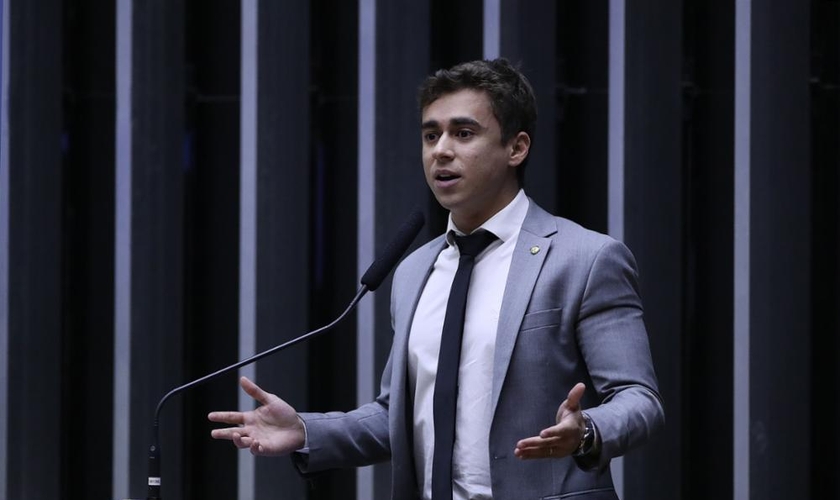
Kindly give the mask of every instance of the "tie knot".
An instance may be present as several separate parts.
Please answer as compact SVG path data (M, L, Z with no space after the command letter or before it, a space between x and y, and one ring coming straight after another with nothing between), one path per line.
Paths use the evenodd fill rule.
M472 234L464 236L455 235L454 238L459 250L460 256L468 256L474 258L479 254L490 244L498 238L491 232L484 230Z

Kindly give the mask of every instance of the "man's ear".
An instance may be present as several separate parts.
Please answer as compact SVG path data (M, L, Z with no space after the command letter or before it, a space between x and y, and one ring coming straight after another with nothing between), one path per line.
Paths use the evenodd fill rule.
M529 153L531 142L530 136L525 131L520 131L517 135L513 137L509 143L509 165L514 167L520 165L525 159Z

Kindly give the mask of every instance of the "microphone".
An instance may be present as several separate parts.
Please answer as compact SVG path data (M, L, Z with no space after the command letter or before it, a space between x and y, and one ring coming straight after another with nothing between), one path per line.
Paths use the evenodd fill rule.
M400 258L405 252L424 224L424 217L422 213L419 209L415 209L409 217L403 224L385 248L380 256L369 267L362 277L360 281L370 291L375 291L380 285L385 278L395 266Z
M367 292L376 290L391 271L419 233L425 221L421 211L416 208L402 225L380 255L369 267L360 280L361 287L346 309L331 323L231 365L175 388L163 396L157 406L154 416L152 431L152 440L149 450L148 500L160 500L161 476L161 468L159 440L159 418L164 403L172 396L234 370L321 334L331 329L345 318Z

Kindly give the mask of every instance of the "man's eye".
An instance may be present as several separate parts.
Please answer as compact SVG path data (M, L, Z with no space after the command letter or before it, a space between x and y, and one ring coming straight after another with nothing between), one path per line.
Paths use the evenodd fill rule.
M432 142L436 140L438 136L436 133L425 133L423 136L424 140L428 142Z
M463 130L459 130L456 135L460 138L465 139L463 138L468 138L475 134L470 130L465 130L467 129Z

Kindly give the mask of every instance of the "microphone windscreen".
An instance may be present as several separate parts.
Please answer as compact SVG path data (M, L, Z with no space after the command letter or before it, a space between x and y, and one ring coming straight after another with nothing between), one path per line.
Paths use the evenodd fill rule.
M369 267L360 280L362 284L367 286L368 290L375 291L394 267L416 237L425 222L423 213L417 208L403 224L388 244L380 255Z

